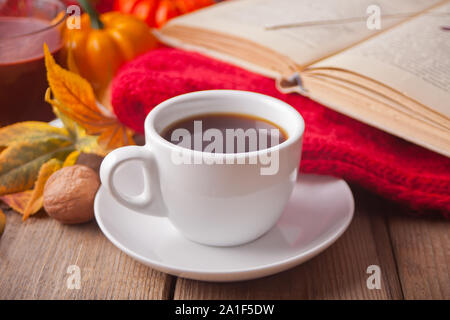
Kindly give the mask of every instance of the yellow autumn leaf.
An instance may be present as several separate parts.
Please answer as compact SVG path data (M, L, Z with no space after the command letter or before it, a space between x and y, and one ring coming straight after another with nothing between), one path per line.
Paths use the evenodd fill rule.
M6 222L6 216L2 210L0 208L0 238L3 233L5 228Z
M33 192L32 187L39 187L41 179L36 182L40 171L47 168L41 166L50 159L56 158L62 162L66 159L66 165L75 163L80 152L94 153L104 157L106 153L105 149L100 147L97 142L97 137L87 135L84 129L79 126L69 118L58 112L56 114L62 118L65 128L58 128L44 122L31 121L23 122L0 128L0 199L16 211L27 216L36 212L40 209L39 193Z
M69 140L68 134L66 129L62 128L57 128L48 124L49 123L34 121L26 121L17 123L0 128L0 146L8 146L13 143L18 142L26 141L30 142L34 141L47 140L52 138L56 139L65 140Z
M102 133L98 138L98 143L104 147L105 149L110 150L126 145L134 145L135 143L133 137L133 132L124 126L118 127L112 127L105 129ZM85 152L88 153L88 151Z
M64 160L74 149L74 144L70 141L51 138L40 143L24 141L11 143L0 155L0 196L2 195L24 191L32 188L38 175L40 168L44 163L53 158Z
M94 92L92 86L83 78L77 74L64 69L57 64L50 52L47 45L44 44L45 63L47 70L47 78L53 93L63 105L64 110L60 110L73 119L76 119L70 115L78 112L76 111L88 109L93 112L89 114L84 114L81 116L91 116L93 119L102 120L102 117L98 113L99 113Z
M15 211L21 214L24 214L26 206L31 198L31 196L33 192L33 190L26 190L26 191L8 194L6 195L0 196L0 200L1 200L5 203L11 208Z
M28 189L32 188L38 175L41 165L50 159L55 157L62 161L66 159L67 155L73 153L72 158L67 161L76 161L75 153L73 151L94 153L104 157L106 153L105 149L100 147L97 142L97 137L86 135L85 130L81 128L74 122L61 114L57 114L63 118L64 128L57 128L47 123L34 121L23 122L0 128L0 199L2 200L15 210L23 214L31 196Z
M85 129L87 134L98 136L98 144L103 147L109 150L130 144L134 144L132 137L132 131L119 122L115 116L105 108L98 106L92 86L87 81L77 74L64 69L57 64L49 51L47 46L44 45L45 62L47 70L47 77L54 99L52 99L50 93L46 93L46 101L63 114L78 124Z
M86 153L93 153L104 157L108 153L106 148L99 145L98 142L98 137L96 136L87 135L85 130L81 127L74 121L62 113L56 108L54 108L54 112L61 121L69 133L72 138L75 142L75 147L78 151ZM45 97L46 101L50 101L54 103L55 101L49 98L50 90L47 90Z
M44 187L48 179L51 175L62 167L62 162L56 159L52 159L47 162L41 166L34 188L32 192L31 197L25 209L22 220L25 221L30 215L34 214L42 208Z
M80 151L76 150L69 154L69 155L65 160L63 164L63 168L64 167L75 165L80 154Z

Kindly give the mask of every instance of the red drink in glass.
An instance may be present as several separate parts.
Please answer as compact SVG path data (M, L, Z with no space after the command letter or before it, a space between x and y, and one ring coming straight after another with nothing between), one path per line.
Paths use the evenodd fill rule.
M0 126L26 120L37 120L48 121L55 117L51 111L51 106L44 101L44 95L48 85L46 78L46 72L43 53L43 44L47 43L51 52L58 58L63 44L59 28L64 19L64 17L55 20L59 13L65 10L64 4L56 0L9 0L4 3L0 2Z

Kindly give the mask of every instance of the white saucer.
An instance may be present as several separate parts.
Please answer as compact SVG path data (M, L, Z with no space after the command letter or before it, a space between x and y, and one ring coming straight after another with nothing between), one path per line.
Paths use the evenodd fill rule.
M351 191L345 181L328 176L300 175L299 179L287 208L276 226L262 237L250 243L234 247L214 247L198 244L184 238L166 219L140 214L126 208L116 202L104 187L99 188L95 201L95 215L99 226L108 239L123 252L142 263L160 271L186 278L208 281L235 281L253 279L277 273L295 266L313 257L323 251L338 239L348 227L353 217L354 203ZM121 189L136 194L142 187L140 167L131 163L118 170L115 178L120 179Z

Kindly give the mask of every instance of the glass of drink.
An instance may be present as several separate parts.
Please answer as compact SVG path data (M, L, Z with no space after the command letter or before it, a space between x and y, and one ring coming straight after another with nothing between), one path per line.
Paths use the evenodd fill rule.
M0 0L0 127L19 121L30 120L38 120L47 121L53 118L50 105L44 101L44 95L48 86L42 45L46 42L51 53L58 59L63 45L60 29L65 18L65 6L59 0Z

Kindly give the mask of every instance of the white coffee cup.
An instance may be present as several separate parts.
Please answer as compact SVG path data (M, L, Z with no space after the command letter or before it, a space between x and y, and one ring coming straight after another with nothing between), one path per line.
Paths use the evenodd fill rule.
M242 91L228 90L212 90L189 93L172 98L160 104L151 111L145 121L145 130L146 142L145 146L130 146L117 149L108 154L101 165L100 174L102 183L116 200L124 206L141 213L165 217L187 238L202 244L218 246L230 246L242 244L258 238L273 227L281 215L289 199L295 183L300 162L304 123L303 119L295 109L280 100L260 94ZM244 153L209 153L183 148L164 139L161 134L164 129L182 119L196 115L213 113L234 113L250 115L269 120L285 130L288 137L284 142L267 149ZM143 170L144 189L140 195L132 196L121 193L117 189L113 177L116 170L121 164L131 160L140 160ZM278 155L278 169L272 174L261 174L268 165L261 160L268 155ZM174 155L181 152L203 159L202 163L180 163L174 160Z

